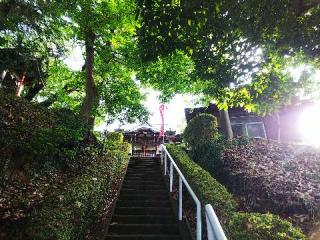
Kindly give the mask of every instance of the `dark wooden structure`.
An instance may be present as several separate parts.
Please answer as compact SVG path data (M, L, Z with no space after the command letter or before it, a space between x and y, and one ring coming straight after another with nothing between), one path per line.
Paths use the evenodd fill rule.
M266 116L260 116L256 114L248 112L242 108L228 108L229 116L234 136L244 136L260 138L265 138L275 140L279 140L283 142L300 142L302 138L300 131L298 127L301 114L306 108L313 105L314 103L307 101L295 101L291 105L282 107L279 112L272 113ZM188 123L192 118L201 113L206 113L214 115L218 121L218 126L220 126L220 117L219 110L216 105L211 104L207 107L193 108L185 108L185 113L186 119Z
M159 154L159 147L163 142L167 143L172 142L181 142L181 135L177 135L175 131L166 131L164 137L160 137L160 131L156 130L151 127L140 127L136 129L131 131L124 131L123 133L125 141L131 143L131 153L133 156L146 157L153 157Z
M23 85L26 87L24 98L30 101L33 99L44 86L44 82L47 76L48 60L46 57L37 57L33 56L26 52L20 49L12 48L0 48L0 87L4 89L8 94L12 94L16 93L19 83L21 80L23 75L25 75L25 80Z

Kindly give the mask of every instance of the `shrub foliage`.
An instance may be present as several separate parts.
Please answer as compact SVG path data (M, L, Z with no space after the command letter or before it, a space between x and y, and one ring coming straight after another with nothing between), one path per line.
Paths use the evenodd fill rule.
M192 148L200 144L206 143L211 141L219 136L219 134L217 128L217 120L213 115L209 114L199 114L199 115L195 117L190 121L185 129L183 134L184 140L187 143L188 147Z
M0 193L1 197L0 212L0 225L1 239L83 239L89 227L95 223L100 213L109 210L110 205L115 199L120 180L128 163L128 145L123 142L123 136L115 133L113 138L109 137L105 143L99 141L84 128L79 118L69 110L50 110L42 107L38 104L28 102L20 99L0 93Z
M219 169L220 163L217 159L220 159L223 147L223 137L218 133L217 124L217 119L213 115L209 114L200 114L191 120L188 124L184 132L184 140L187 144L191 158L198 164L206 170L210 172L214 171L215 169Z
M298 229L293 227L293 226L290 222L283 220L279 217L275 215L271 214L252 213L236 212L227 224L227 227L231 236L231 239L242 240L301 240L306 238Z
M60 240L81 239L88 228L96 222L106 203L114 202L116 195L117 187L116 183L118 179L124 176L125 171L129 158L127 154L128 146L124 143L120 152L109 152L102 157L101 156L94 160L94 163L88 168L86 173L73 179L63 187L58 189L51 198L33 211L31 217L28 228L31 238L36 240L55 239Z
M224 177L220 179L231 191L244 199L244 204L247 209L264 212L268 211L285 216L290 217L298 224L303 227L307 227L309 223L320 217L320 190L319 186L320 180L319 174L320 170L320 151L311 147L285 144L280 144L276 142L254 139L249 140L235 139L233 142L226 145L220 160L223 164Z
M216 209L218 216L222 219L227 219L230 215L236 208L236 203L233 198L231 194L226 190L226 188L213 178L210 173L204 170L198 165L192 161L184 150L181 146L171 145L167 145L167 148L171 155L177 162L179 166L186 176L188 180L198 194L204 204L210 203Z
M231 194L227 191L225 187L216 180L205 170L191 160L183 147L175 145L168 145L167 148L172 156L181 168L200 198L203 204L211 204L215 210L227 233L228 239L235 240L241 239L246 240L297 240L306 239L299 229L293 227L291 223L276 216L271 214L247 213L236 211L236 205Z
M203 168L211 173L215 172L215 174L220 173L220 171L222 163L220 160L224 149L224 138L220 137L213 140L207 141L197 145L191 148L188 153L193 161L200 165Z
M75 160L76 152L81 142L84 138L86 131L83 124L77 116L68 110L58 110L54 111L44 108L37 104L30 103L22 99L13 97L0 91L0 145L2 150L0 153L0 162L1 170L4 171L8 168L22 167L28 164L35 164L42 165L47 162L57 166L59 165L64 168L72 167Z

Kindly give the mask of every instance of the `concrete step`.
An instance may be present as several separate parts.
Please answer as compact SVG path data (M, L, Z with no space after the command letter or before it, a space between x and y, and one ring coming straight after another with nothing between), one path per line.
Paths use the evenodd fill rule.
M139 215L114 215L112 221L116 223L123 224L150 224L161 223L172 224L176 222L175 218L173 216L161 215L147 215L143 216Z
M149 189L145 190L129 188L122 188L120 194L134 194L132 195L139 194L147 194L156 196L160 195L164 195L168 196L168 194L166 190L164 189Z
M117 203L117 207L169 207L169 201L167 200L161 199L159 200L119 200Z
M149 171L143 172L130 171L128 172L127 173L126 177L145 177L154 178L158 178L162 179L162 175L159 171L147 172Z
M149 167L160 168L161 166L160 164L154 163L129 163L128 167L130 168L131 167Z
M144 157L134 156L130 158L133 160L137 160L141 161L148 160L158 160L161 158L159 156L153 157L146 157L148 156Z
M156 163L129 163L128 167L158 167L159 169L160 165L161 164Z
M123 183L113 216L108 230L108 234L106 240L166 240L180 240L179 228L174 214L169 201L169 195L164 183L159 158L131 158Z
M158 195L155 196L154 194L140 193L141 194L133 193L128 193L130 194L123 192L125 193L120 193L120 197L119 200L133 200L131 199L138 200L155 200L153 199L161 200L159 199L167 200L168 198L168 194Z
M130 159L129 164L161 164L161 163L160 159L159 161L151 160L131 160Z
M177 224L121 224L113 223L109 226L109 230L108 234L112 235L115 234L119 234L123 233L130 234L150 234L155 235L157 234L162 235L160 234L170 235L175 234L173 235L179 234L179 229Z
M134 172L133 171L141 173L142 172L149 171L154 172L161 173L161 168L159 167L140 167L137 166L133 167L128 167L128 169L126 170L130 171Z
M128 169L127 172L128 176L141 176L139 175L146 176L157 176L161 177L161 175L160 171L151 170L139 171L134 170L130 169Z
M160 168L161 170L161 167L157 165L151 164L153 165L149 164L151 165L128 165L128 169L137 169L143 171L143 169L150 169L154 170L159 171Z
M123 184L122 188L125 189L129 189L146 190L166 190L165 186L161 185L149 184L141 184L129 183L125 183L127 184Z
M162 176L147 176L139 175L135 175L133 176L127 176L123 179L126 181L146 181L144 180L149 181L163 181L162 178L163 180Z
M134 160L132 159L128 162L131 163L147 163L160 164L161 162L160 158L159 160Z
M148 185L163 186L163 182L158 180L129 180L125 179L123 182L123 185L131 184L138 185Z
M161 171L159 167L159 169L153 169L143 168L139 169L129 168L127 169L127 173L139 173L139 174L147 172L157 173L161 175Z
M167 215L172 216L173 212L172 212L171 208L167 207L116 207L115 212L116 215Z
M119 235L107 235L106 240L181 240L180 236L178 235L151 235L153 234L149 235L141 234L140 235L134 234L129 235L127 234L123 234Z

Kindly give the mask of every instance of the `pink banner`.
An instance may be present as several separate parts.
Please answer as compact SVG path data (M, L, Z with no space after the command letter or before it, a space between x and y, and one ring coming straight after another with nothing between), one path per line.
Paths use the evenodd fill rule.
M164 114L165 108L164 104L161 104L159 108L160 111L161 121L160 133L159 137L163 137L165 133L164 130Z
M24 70L21 80L19 80L17 85L16 96L20 96L21 93L23 89L24 84L26 77L26 73Z

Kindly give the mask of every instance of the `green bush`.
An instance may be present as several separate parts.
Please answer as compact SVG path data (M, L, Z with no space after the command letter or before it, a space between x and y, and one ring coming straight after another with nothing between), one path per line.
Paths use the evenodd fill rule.
M270 214L250 213L236 212L236 204L232 196L223 185L222 185L206 171L189 158L188 154L183 147L171 144L166 147L175 160L198 195L203 205L207 204L211 204L215 210L221 223L222 223L229 240L293 240L306 239L299 229L293 227L291 223L278 217L278 216Z
M219 218L224 220L229 218L233 212L236 208L236 203L231 195L226 188L213 178L208 172L204 170L198 165L191 160L185 150L180 146L170 144L166 146L168 150L179 166L184 173L187 179L193 187L198 194L203 204L210 203L216 211Z
M240 138L230 141L223 152L223 165L220 170L224 172L223 176L217 179L222 183L234 194L241 197L241 201L246 204L246 209L258 212L269 212L290 218L294 223L302 228L306 234L311 231L313 227L320 219L320 202L318 196L320 196L320 190L319 186L320 178L320 150L309 146L303 146L291 143L279 143L275 141L262 139L251 139ZM217 171L210 172L216 177Z
M188 148L188 153L193 161L200 165L203 168L211 173L216 173L215 177L219 177L218 174L224 175L221 173L219 171L222 165L222 154L225 147L226 142L224 138L218 133L217 124L217 119L213 115L209 114L200 114L191 120L188 124L184 132L184 139L187 144Z
M117 149L123 142L123 138L124 140L123 134L120 132L109 132L106 137L105 144L106 148L109 149Z
M306 238L297 228L294 228L290 222L283 220L279 217L275 215L271 214L249 213L238 212L234 213L230 221L228 222L227 226L230 235L230 239L243 240L281 240L301 240Z
M95 159L86 173L75 178L66 185L61 187L53 193L49 200L33 210L31 217L28 223L28 231L31 239L38 240L43 240L47 239L54 240L62 240L81 239L88 228L94 224L98 218L99 215L103 210L106 198L111 202L114 192L115 185L115 180L123 175L129 159L125 150L129 147L125 143L119 151L108 151L105 156Z
M77 147L84 138L86 130L80 118L69 110L63 109L53 111L42 107L38 104L31 103L20 98L17 98L0 92L0 144L5 150L0 153L0 161L18 161L21 155L26 158L26 154L33 162L33 164L41 164L49 162L57 166L62 163L63 167L74 163ZM7 166L2 166L0 167L4 170ZM14 162L9 164L15 165ZM12 155L10 160L10 155Z
M188 146L188 147L192 148L200 144L201 144L212 141L212 140L216 139L219 135L217 127L217 120L213 115L207 114L200 114L192 119L188 124L183 133L184 140Z
M217 174L222 168L221 169L222 163L222 156L225 146L224 144L225 142L223 138L219 138L199 144L191 148L189 152L190 158L210 173L214 173Z

